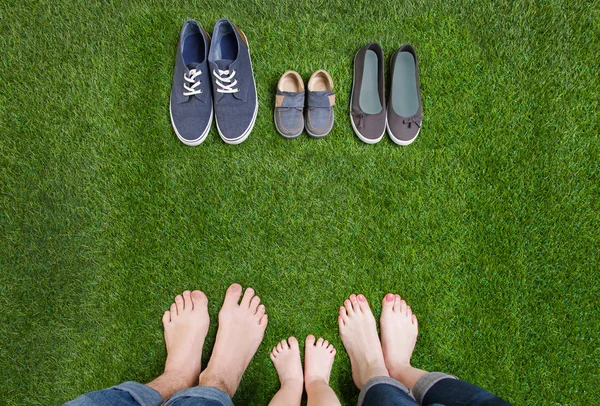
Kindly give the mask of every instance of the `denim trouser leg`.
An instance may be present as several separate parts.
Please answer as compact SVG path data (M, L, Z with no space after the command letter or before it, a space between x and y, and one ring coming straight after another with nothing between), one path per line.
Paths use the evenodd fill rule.
M135 382L126 382L111 388L87 393L65 404L64 406L159 406L162 402L162 397L157 391L145 385Z
M126 382L114 387L85 394L66 404L63 406L160 406L163 402L161 395L155 390L145 385L135 382ZM183 390L176 393L163 405L167 406L234 406L228 394L212 387L200 386Z
M413 389L413 394L415 398L421 405L426 406L440 404L447 406L460 406L464 405L481 406L510 406L510 403L483 389L473 384L458 379L449 375L437 372L432 372L423 376L415 385Z
M393 378L381 376L373 378L366 382L360 393L358 403L359 406L382 406L386 405L403 406L416 406L418 405L405 386Z
M166 402L164 406L233 406L232 401L228 394L214 387L201 386L185 389L176 393Z

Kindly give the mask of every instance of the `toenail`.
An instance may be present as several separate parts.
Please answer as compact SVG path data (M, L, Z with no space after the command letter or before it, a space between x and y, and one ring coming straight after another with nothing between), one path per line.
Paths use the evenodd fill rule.
M237 284L233 284L231 287L231 291L234 292L240 291L241 289L241 285Z
M387 294L386 297L386 301L394 301L394 295L392 294Z
M364 295L360 294L359 296L358 294L358 300L362 302L364 302L366 300Z

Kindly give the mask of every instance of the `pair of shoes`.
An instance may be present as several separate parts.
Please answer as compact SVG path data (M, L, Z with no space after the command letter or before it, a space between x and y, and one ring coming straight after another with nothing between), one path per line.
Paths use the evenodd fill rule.
M376 43L370 43L359 50L355 57L354 64L354 77L350 107L351 120L354 131L363 142L370 144L374 144L380 141L385 133L386 127L389 135L393 142L399 145L409 145L415 140L420 131L422 120L422 107L419 86L418 66L416 52L411 45L403 45L391 58L391 73L392 77L389 102L386 109L384 77L384 56L380 45Z
M209 132L214 114L218 131L223 141L229 144L239 144L248 137L254 125L258 109L258 102L247 39L243 32L228 20L224 18L217 21L214 28L212 40L207 32L194 20L187 20L182 28L177 49L173 83L170 98L170 115L172 124L178 139L186 145L195 146L204 141Z
M294 71L286 71L278 81L276 94L274 119L277 130L283 137L291 139L299 136L305 127L309 135L318 138L324 137L330 133L334 123L334 112L335 98L333 81L329 73L324 70L318 70L312 74L307 84L306 99L306 114L304 114L305 102L305 90L303 81L300 75Z

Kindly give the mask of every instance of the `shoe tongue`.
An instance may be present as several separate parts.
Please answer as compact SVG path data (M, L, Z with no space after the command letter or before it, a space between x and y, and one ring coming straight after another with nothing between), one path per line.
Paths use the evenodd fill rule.
M216 60L215 62L219 69L222 70L229 70L229 66L233 63L233 60L229 60L224 59L220 60Z
M201 64L197 63L191 63L186 65L189 70L195 69Z

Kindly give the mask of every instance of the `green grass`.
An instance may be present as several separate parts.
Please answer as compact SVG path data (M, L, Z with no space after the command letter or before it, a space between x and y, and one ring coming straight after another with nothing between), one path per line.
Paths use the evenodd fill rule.
M349 361L337 333L336 309L350 292L365 293L379 315L381 297L389 291L404 295L420 318L421 330L413 364L424 369L449 372L486 388L518 405L576 405L593 403L600 383L600 237L600 148L599 79L600 3L583 1L471 1L359 2L302 0L294 2L139 2L4 1L0 6L0 392L1 404L57 405L83 393L130 380L147 382L161 372L165 355L160 318L176 294L189 287L205 290L214 322L225 290L232 281L255 287L271 316L266 334L234 400L239 405L265 405L279 386L267 352L282 338L312 333L328 338L339 349L331 384L344 404L354 404L358 394L351 381ZM238 146L224 145L214 129L202 146L191 148L179 143L170 126L168 103L176 45L182 21L193 16L208 30L222 16L230 17L249 37L260 102L259 117L250 139ZM400 149L387 139L372 147L364 144L352 133L348 113L354 53L368 41L380 41L388 58L402 43L414 43L419 55L424 114L423 130L414 144ZM325 139L285 140L277 134L271 118L276 81L285 70L296 69L305 79L323 67L335 78L337 101L335 130ZM217 329L213 322L204 359L208 359Z

